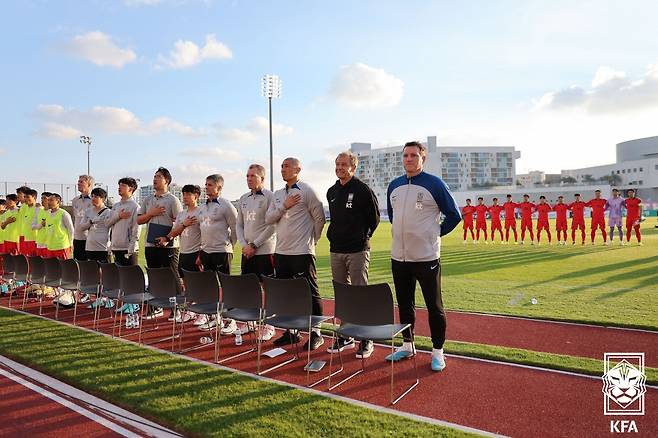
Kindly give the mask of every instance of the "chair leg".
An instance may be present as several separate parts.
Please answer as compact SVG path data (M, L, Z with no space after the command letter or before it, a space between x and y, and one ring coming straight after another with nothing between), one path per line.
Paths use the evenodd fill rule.
M220 345L219 347L220 339L220 332L219 327L222 322L220 316L219 312L216 313L215 335L215 341L214 362L218 364L219 356L219 351Z
M405 396L419 384L419 378L416 359L416 355L415 351L412 358L416 378L414 383L410 386L400 395L394 399L393 390L393 366L395 362L391 361L392 368L391 371L391 405L395 405L399 401ZM391 342L393 347L393 339Z
M144 321L144 314L146 310L147 304L146 306L143 302L140 308L140 318L139 316L140 321L139 328L138 340L138 344L142 344L143 323Z
M77 291L73 291L74 307L73 325L76 326L77 313L77 309L79 297L79 293L77 297L76 296L76 292L79 292Z

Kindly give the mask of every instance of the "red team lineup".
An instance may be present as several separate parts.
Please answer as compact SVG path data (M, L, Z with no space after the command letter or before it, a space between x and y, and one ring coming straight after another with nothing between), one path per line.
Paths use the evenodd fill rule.
M633 189L628 190L625 198L621 197L618 189L613 189L611 199L602 198L600 190L595 190L593 198L588 201L583 201L580 194L575 194L573 202L567 203L562 195L558 196L558 201L553 205L548 203L545 196L541 195L538 203L531 202L529 195L523 195L523 202L514 202L512 195L508 195L505 203L500 206L498 198L494 197L491 205L485 205L483 197L477 197L477 205L472 205L471 199L466 199L466 205L461 208L463 221L463 243L466 244L469 234L473 243L479 243L483 237L486 244L495 242L496 232L502 244L509 244L511 236L515 244L525 244L526 235L530 236L530 245L541 244L542 232L545 232L548 243L552 244L553 237L549 221L549 213L555 212L555 226L557 245L566 245L568 240L567 230L571 229L570 240L573 245L586 243L586 212L590 213L591 218L589 226L591 244L595 244L597 232L601 234L604 246L614 241L615 228L621 245L629 244L634 233L638 245L642 245L640 226L642 219L642 200L636 196ZM517 215L520 216L520 243L517 229ZM533 216L536 212L537 219L536 226L533 226ZM487 228L487 217L491 223L490 234ZM608 215L609 234L606 226L606 211ZM625 223L622 222L624 209L626 213ZM504 218L504 236L501 214Z

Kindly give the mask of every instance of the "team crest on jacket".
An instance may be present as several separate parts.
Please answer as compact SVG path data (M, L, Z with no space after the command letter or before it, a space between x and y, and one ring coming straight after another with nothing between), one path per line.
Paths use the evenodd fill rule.
M346 208L352 208L353 199L354 195L354 193L349 193L348 196L346 204Z
M422 204L423 200L423 193L419 192L418 194L417 192L417 201L415 207L418 210L422 210L423 206Z

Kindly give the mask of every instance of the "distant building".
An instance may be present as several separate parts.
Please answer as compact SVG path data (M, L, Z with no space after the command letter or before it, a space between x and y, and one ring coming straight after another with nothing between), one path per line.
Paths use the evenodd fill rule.
M560 184L561 180L561 174L546 174L542 171L531 171L526 174L517 174L517 185L524 187L534 187L546 184Z
M438 146L436 136L430 136L423 144L427 147L428 155L424 166L426 171L441 177L453 191L462 191L478 188L486 188L503 186L514 187L516 183L515 159L520 158L520 152L513 147L473 146ZM381 206L386 206L386 191L390 181L404 173L402 162L402 145L392 147L373 149L370 143L352 143L350 148L359 158L359 165L355 175L370 186L377 196Z
M155 189L154 191L153 185L147 185L139 187L139 192L137 198L140 205L150 196L155 194ZM182 193L182 186L174 183L169 186L169 191L181 201L181 203L183 202ZM206 197L205 188L204 186L200 186L201 190L200 202L205 201Z

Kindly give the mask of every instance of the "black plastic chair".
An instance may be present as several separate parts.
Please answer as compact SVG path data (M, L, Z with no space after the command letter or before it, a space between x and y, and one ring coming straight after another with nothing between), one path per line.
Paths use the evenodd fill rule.
M147 305L154 297L146 291L146 287L144 273L141 267L137 265L131 265L129 266L118 266L120 287L121 294L117 306L125 304L136 304L140 306L139 319L139 329L138 344L142 342L143 327L144 313ZM119 325L119 337L121 337L121 328L123 311L121 311Z
M220 284L216 272L212 271L192 271L182 270L185 285L186 309L189 311L210 316L214 315L216 319L214 342L214 359L217 363L219 352L219 333L221 302L220 297ZM195 346L179 351L183 353L205 347L210 344L199 344ZM185 323L183 322L181 326L181 340L184 334Z
M308 281L304 278L279 279L264 277L265 301L265 322L280 329L304 331L310 334L313 328L333 318L332 316L326 316L312 315L312 293ZM259 344L258 374L261 375L283 366L299 359L298 348L298 343L294 343L294 357L260 372L260 342ZM307 385L309 380L309 372L308 365L310 360L311 343L309 339L307 355ZM327 378L325 377L309 386L314 386Z
M27 287L27 283L29 275L29 267L28 262L25 256L21 255L9 256L14 260L12 261L13 267L13 275L12 282L14 288L10 289L9 300L8 306L11 308L12 298L16 289L16 282L21 282L25 283L24 292L26 291Z
M29 298L27 291L30 286L35 285L40 285L44 284L46 271L44 259L39 256L29 256L28 259L28 263L30 268L29 273L27 284L26 292L23 300L22 309L24 309Z
M177 276L171 268L167 267L161 268L147 268L148 284L148 291L154 298L148 302L150 305L164 308L170 308L173 316L172 331L171 337L163 338L156 342L162 342L167 340L171 340L171 351L174 352L174 342L176 338L176 313L185 303L185 296L182 295L180 282Z
M258 351L258 340L261 336L257 336L262 328L262 320L264 315L263 308L263 294L261 284L258 276L254 274L237 275L233 276L222 273L218 273L221 285L222 305L221 316L224 317L247 323L256 322L256 332L250 332L252 340L252 347L244 351L223 359L219 363L225 362L252 352Z
M85 261L77 261L78 264L80 277L79 288L80 293L85 294L89 296L93 295L97 300L99 295L101 287L101 282L100 269L98 263L92 260ZM90 298L89 302L92 302Z
M333 281L335 296L335 317L341 320L341 325L335 331L338 336L359 340L390 341L392 354L394 351L394 339L412 325L395 323L395 309L391 289L387 283L361 286L345 284ZM419 380L415 353L412 358L416 377L416 381L398 397L394 399L394 362L391 360L390 391L392 405L396 403L418 385ZM362 357L360 369L333 386L329 385L330 391L366 370L365 369L365 361ZM343 365L342 356L339 350L339 357L342 369ZM332 360L330 360L330 371L332 364ZM333 352L330 357L333 359Z
M45 271L46 271L43 285L49 287L55 288L56 289L60 287L62 274L61 270L61 266L58 259L54 258L44 258ZM39 310L39 314L42 315L42 310L44 294L42 294L41 297Z
M63 260L59 260L61 271L61 276L60 289L65 292L71 292L73 296L73 307L74 313L73 320L73 324L76 325L77 307L78 299L76 295L80 288L80 273L77 261L73 259L67 259ZM59 294L57 298L55 319L58 319L58 313L59 311L61 294Z
M98 303L96 306L94 314L94 329L97 329L102 305L103 299L114 300L118 300L121 294L120 286L119 273L117 265L113 263L99 263L101 275L100 279L101 287L97 299ZM110 316L113 321L113 328L112 335L114 338L116 326L116 312L109 305Z

